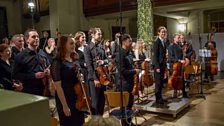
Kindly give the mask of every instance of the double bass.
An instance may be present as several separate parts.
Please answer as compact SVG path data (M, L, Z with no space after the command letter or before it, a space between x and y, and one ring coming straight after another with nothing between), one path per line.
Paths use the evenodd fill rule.
M217 75L218 71L217 62L217 58L218 54L216 49L212 43L210 41L208 44L208 49L211 50L211 56L209 62L210 67L210 71L212 75Z

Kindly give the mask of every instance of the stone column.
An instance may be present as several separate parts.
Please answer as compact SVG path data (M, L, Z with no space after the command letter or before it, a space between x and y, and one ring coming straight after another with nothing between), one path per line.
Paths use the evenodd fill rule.
M144 39L145 42L149 44L152 44L153 40L153 11L152 4L151 0L137 0L138 5L137 12L137 21L138 33L137 38L140 39Z

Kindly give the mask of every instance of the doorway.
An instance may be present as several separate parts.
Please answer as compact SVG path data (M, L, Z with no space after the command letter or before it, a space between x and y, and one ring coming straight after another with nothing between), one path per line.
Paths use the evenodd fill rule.
M0 42L2 42L2 40L4 37L8 37L8 26L7 21L6 8L4 7L0 7L0 18L1 16L0 21Z

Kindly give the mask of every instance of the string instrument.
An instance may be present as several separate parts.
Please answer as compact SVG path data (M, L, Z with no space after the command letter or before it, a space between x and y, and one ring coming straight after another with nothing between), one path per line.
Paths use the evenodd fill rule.
M99 80L101 84L106 86L109 85L109 84L111 80L110 76L109 75L108 73L107 75L107 69L105 65L99 65L96 69L96 70L100 77L99 76Z
M170 89L174 88L173 89L177 90L181 90L183 87L184 82L183 80L184 72L183 74L184 70L184 67L182 63L178 61L174 63L173 66L173 72L171 76L168 81L168 88ZM183 54L184 54L182 59L186 59L185 58L186 53L184 51Z
M74 66L75 73L76 71L77 73L77 77L79 81L75 84L74 89L75 93L77 96L76 104L75 105L78 110L83 111L87 110L88 109L90 113L90 115L92 115L90 107L91 101L90 97L87 96L87 90L86 85L84 81L84 77L82 73L81 72L80 73L81 69L76 63Z
M111 80L110 76L107 71L107 67L105 65L97 63L97 66L96 71L99 75L99 79L100 83L101 84L105 86L109 85ZM100 60L99 54L95 46L95 53L96 57L95 55L96 61L98 61Z
M190 59L192 58L188 57L188 59L186 56L185 61L184 68L189 65L191 65L191 60ZM186 54L186 52L190 47L190 45L189 44L185 44L182 49L183 54ZM188 79L189 75L188 73L184 72L184 78L185 80Z
M212 50L211 51L211 56L209 62L210 67L210 71L212 75L217 75L218 72L217 61L218 52L217 51L213 44L210 42L208 44L208 49Z
M108 70L112 73L116 72L116 66L115 59L111 59L111 61L110 59L111 63L108 67Z
M149 71L150 69L150 62L145 60L146 61L143 61L141 65L142 65L142 69L145 71L143 76L142 77L142 83L143 85L149 87L147 86L152 86L154 81L153 78L153 77Z
M183 77L182 72L182 63L178 62L177 62L173 64L173 73L169 79L168 82L168 88L170 89L174 88L175 90L179 90L183 88L183 79L182 75Z
M53 85L54 82L53 81L52 77L49 75L48 75L44 77L43 80L44 89L43 92L43 96L49 97L50 96L55 94L50 92L55 89L51 89L54 88Z
M139 78L139 74L136 74L134 77L134 86L132 92L133 95L137 95L139 90L138 88ZM135 60L137 61L134 61L134 65L136 69L139 67L139 60Z
M42 80L44 86L43 95L44 96L48 97L52 95L53 96L54 95L54 91L56 91L52 88L54 84L54 83L51 75L46 75ZM45 62L44 64L44 68L47 69L49 69L51 65L50 64L47 68L46 66L47 66Z
M164 73L164 80L167 80L168 79L169 71L167 67L166 66ZM168 62L168 49L166 49L166 62Z

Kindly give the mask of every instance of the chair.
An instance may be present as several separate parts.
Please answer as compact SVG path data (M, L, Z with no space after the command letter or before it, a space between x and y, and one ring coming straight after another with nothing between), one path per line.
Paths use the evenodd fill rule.
M121 104L121 96L120 92L107 91L103 94L105 94L105 98L108 106L109 116L114 116L120 120L122 125L125 125L121 122L124 120L125 120L126 124L131 125L131 120L133 116L134 116L137 111L133 112L132 110L127 110L126 107L128 105L129 97L129 93L127 92L123 92L123 102L124 114L125 114L122 119L122 112L120 108ZM111 108L114 108L116 109L111 110ZM114 107L119 107L117 108ZM137 125L137 122L136 123Z

